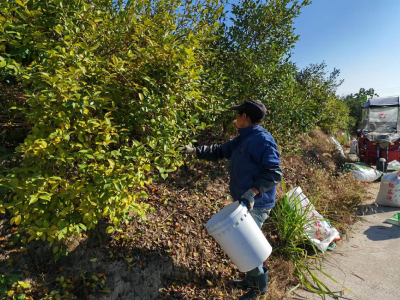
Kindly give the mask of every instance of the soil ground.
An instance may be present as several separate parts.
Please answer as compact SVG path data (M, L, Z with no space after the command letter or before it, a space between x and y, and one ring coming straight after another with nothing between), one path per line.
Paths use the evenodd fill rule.
M0 215L0 278L16 276L15 284L7 284L5 292L27 294L26 299L66 300L173 299L237 299L245 292L234 288L232 279L243 276L207 231L204 225L217 211L231 202L228 189L229 175L229 162L225 161L209 163L187 158L178 172L170 173L166 180L160 180L144 188L149 196L148 202L156 211L147 215L148 223L139 218L133 218L119 230L107 235L106 228L112 224L108 219L103 220L96 228L78 238L65 241L69 254L55 263L52 250L44 241L33 241L25 247L13 243L13 233L16 229L4 215ZM286 191L300 185L307 197L318 199L317 210L335 226L343 236L350 224L357 220L356 211L364 196L364 185L354 179L350 173L344 174L337 169L342 162L329 136L316 129L302 138L301 155L290 155L283 157L282 162ZM280 300L294 286L299 282L295 276L293 264L275 251L265 263L270 275L268 292L264 300ZM273 248L279 248L279 235L270 229L272 216L263 229ZM283 197L284 189L281 183L277 190L277 201ZM30 288L23 288L18 282L29 283ZM334 258L341 245L333 253L325 256ZM209 140L202 140L201 144L210 144ZM17 298L14 294L7 299Z
M337 291L338 299L371 300L383 299L388 300L399 299L398 288L400 277L398 258L398 254L400 247L400 226L384 223L385 220L393 216L396 212L400 212L400 208L382 207L375 206L374 202L379 191L380 182L368 183L368 196L359 210L360 220L351 229L346 236L342 237L342 241L338 242L335 250L326 254L324 258L323 268L325 272L334 278L338 283L333 282L329 279L324 280L327 286L333 291ZM322 297L309 291L303 290L297 290L291 295L291 299L322 299ZM333 299L331 296L326 299Z

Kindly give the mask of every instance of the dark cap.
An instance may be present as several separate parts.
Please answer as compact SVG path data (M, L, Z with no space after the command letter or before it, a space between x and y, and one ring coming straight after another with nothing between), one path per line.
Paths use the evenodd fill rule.
M264 104L259 101L255 100L249 100L239 105L232 106L230 110L235 110L239 112L240 113L246 113L246 114L253 122L256 121L263 119L266 113L266 109L264 105Z

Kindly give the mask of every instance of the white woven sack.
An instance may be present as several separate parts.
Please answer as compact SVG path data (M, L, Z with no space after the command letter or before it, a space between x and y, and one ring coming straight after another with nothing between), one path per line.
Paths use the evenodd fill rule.
M381 181L380 188L379 192L377 196L376 203L382 206L400 207L400 172L392 172L382 176Z
M398 171L400 171L400 163L396 160L392 160L394 161L389 162L387 166L388 169L392 169Z
M352 171L354 176L356 180L370 182L372 182L378 179L382 174L382 172L371 168L355 165Z
M341 157L344 158L345 158L345 155L343 149L341 145L334 137L330 137L332 141L335 145L337 150L339 151Z
M315 210L314 206L310 202L308 198L304 195L300 187L296 187L295 189L290 190L287 194L290 204L300 215L307 210L307 217L309 220L308 224L305 227L307 237L320 251L325 252L331 243L335 240L340 240L340 234L335 228L331 227L329 223Z

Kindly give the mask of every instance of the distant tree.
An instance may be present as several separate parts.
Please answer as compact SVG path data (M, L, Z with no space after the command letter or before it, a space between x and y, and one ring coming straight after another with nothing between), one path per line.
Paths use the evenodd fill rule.
M359 92L354 94L350 94L342 98L342 99L346 105L349 109L350 123L350 128L351 130L355 130L357 129L357 125L360 120L362 111L362 106L365 105L369 98L375 97L374 96L378 97L380 96L374 92L376 91L372 88L368 89L360 88Z
M315 64L311 64L298 72L295 77L299 89L302 96L302 101L306 103L305 107L309 112L312 117L307 121L319 126L322 130L328 133L333 133L339 129L346 130L348 126L349 119L347 107L344 105L336 95L337 87L343 83L343 80L339 79L340 70L336 69L329 73L326 69L327 66L325 62Z

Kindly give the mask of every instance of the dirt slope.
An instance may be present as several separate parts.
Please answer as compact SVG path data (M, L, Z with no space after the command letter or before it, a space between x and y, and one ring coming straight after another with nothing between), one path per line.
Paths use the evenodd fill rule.
M242 276L214 240L208 235L204 226L211 216L231 201L228 190L228 174L229 162L208 163L189 159L178 173L169 175L167 180L158 182L146 187L149 197L148 201L155 209L154 213L148 215L148 222L135 218L123 227L122 231L110 235L103 233L109 224L106 220L86 236L68 241L69 255L56 262L52 261L52 254L47 244L39 242L32 243L27 247L11 245L13 229L5 218L0 225L0 273L6 276L17 274L18 280L31 283L27 289L15 285L6 287L16 293L23 293L35 299L110 299L236 299L242 292L233 287L231 280ZM300 185L309 197L319 197L318 211L329 219L342 233L355 219L355 208L363 196L363 185L352 180L351 176L340 174L338 155L328 136L319 131L314 131L303 137L301 156L285 156L282 162L287 189ZM281 299L286 291L298 281L293 275L293 265L278 256L273 255L265 264L270 270L270 277L268 299ZM265 229L264 231L273 247L278 239ZM279 185L278 199L283 195L284 189Z

